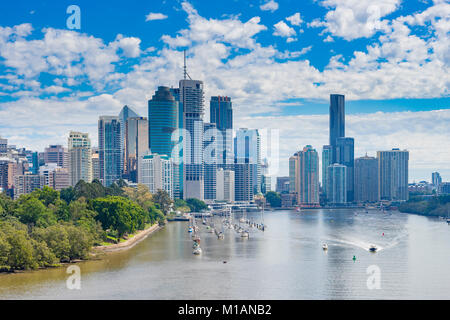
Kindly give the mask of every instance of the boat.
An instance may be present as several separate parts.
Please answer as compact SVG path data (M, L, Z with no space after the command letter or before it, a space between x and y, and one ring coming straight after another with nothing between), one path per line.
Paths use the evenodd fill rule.
M213 233L216 231L214 229L210 227L208 230L209 233Z
M199 243L195 242L193 244L193 249L195 249L199 247Z
M447 222L450 226L450 219L447 219Z
M217 236L219 240L223 240L224 239L224 235L223 232L220 232Z
M323 250L328 250L328 246L325 242L322 246Z
M375 245L371 245L369 249L369 251L374 252L378 251L377 250L377 247Z
M207 224L207 221L204 219L203 218L202 224L205 225Z
M189 233L192 233L194 231L193 227L189 227L188 230Z
M199 247L198 247L194 249L193 252L194 255L200 255L202 253L202 249Z
M249 236L249 232L244 230L244 231L241 232L241 237L244 238L248 238Z

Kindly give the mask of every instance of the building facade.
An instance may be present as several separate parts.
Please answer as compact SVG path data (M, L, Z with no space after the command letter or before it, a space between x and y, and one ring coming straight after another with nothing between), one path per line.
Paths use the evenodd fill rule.
M328 193L328 197L327 199L329 204L336 205L342 205L347 203L347 176L348 178L347 171L347 167L344 165L335 163L327 167L328 175L328 188L327 186Z
M114 182L122 178L122 169L121 162L122 164L121 147L121 127L118 116L100 116L98 123L99 160L100 168L100 179L104 186L109 186Z
M322 189L325 196L325 198L327 198L328 192L327 190L328 186L328 167L332 164L333 150L332 146L330 145L324 145L322 151Z
M124 146L125 150L126 164L124 172L124 177L133 183L137 183L139 171L139 160L142 156L147 154L149 150L149 137L148 133L149 125L147 118L143 117L132 117L127 119L125 127L125 141Z
M408 190L409 152L405 150L403 151L397 149L393 149L389 151L377 151L378 165L378 178L379 196L380 200L404 200L402 201L408 200L409 196Z
M69 166L70 182L71 186L75 186L81 179L88 183L92 182L93 179L92 168L91 142L88 133L74 132L70 132L68 140L69 160Z
M303 207L315 207L319 206L319 159L317 151L311 146L307 145L303 150L298 152L296 157L297 165L296 163L297 173L295 178L298 192L297 195L297 203Z
M202 200L204 199L204 179L203 156L203 134L204 98L203 81L184 79L179 81L180 95L180 100L183 106L183 128L189 137L183 137L183 155L184 159L183 182L183 195L184 199L195 198Z
M357 158L355 161L355 194L355 201L359 203L377 202L379 200L378 189L378 159L366 155L365 157Z
M165 155L151 154L145 155L141 158L140 174L138 175L139 179L139 183L147 186L152 194L156 193L159 190L165 190L173 200L173 169L172 160L169 156Z
M347 184L347 202L354 202L354 139L347 137L341 137L336 139L335 154L336 152L336 162L343 165L347 167L347 180L346 178Z
M225 170L222 168L217 169L217 182L216 201L225 201L231 203L235 202L235 172L231 170Z
M53 163L57 164L58 167L64 168L68 168L69 164L69 157L67 148L66 148L61 145L50 145L49 147L45 148L44 153L44 163L47 164Z
M42 189L45 185L45 177L40 175L24 174L26 175L19 175L15 176L14 197L16 199L23 195L32 193L35 189Z
M276 182L276 192L280 193L281 194L285 193L289 193L290 181L290 177L277 177Z
M233 145L232 141L233 129L233 111L231 99L230 97L212 96L210 102L210 122L215 124L220 133L220 138L217 145L218 155L218 166L224 168L231 168L234 162L233 155Z
M340 138L345 137L345 96L338 94L330 94L330 107L329 130L330 136L329 143L332 147L334 151L337 143L337 139ZM332 153L332 159L331 163L338 163L335 152Z

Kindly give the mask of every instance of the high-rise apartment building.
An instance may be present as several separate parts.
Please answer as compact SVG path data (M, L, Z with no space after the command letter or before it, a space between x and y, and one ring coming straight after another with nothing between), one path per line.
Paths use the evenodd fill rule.
M69 166L70 182L71 186L75 186L81 179L88 183L92 182L93 178L92 169L91 142L88 133L74 132L70 132L68 140L69 160Z
M303 150L297 153L297 170L296 181L298 193L297 196L297 203L303 207L315 207L319 206L319 159L317 151L312 146L308 145L303 148Z
M252 201L254 196L255 195L261 192L261 141L259 132L255 129L251 130L246 128L241 128L236 132L236 136L234 140L235 184L235 201Z
M59 167L64 168L68 168L69 163L68 159L69 157L67 148L66 148L61 145L50 145L49 147L45 148L44 153L44 163L47 164L54 163L58 165Z
M328 174L327 172L328 177L327 182L328 180L328 188L327 186L328 194L328 203L335 205L342 205L347 203L347 175L346 170L347 172L347 166L335 163L327 167Z
M92 148L91 158L92 160L92 168L93 180L99 180L100 182L100 167L99 152L98 148Z
M203 145L203 138L204 94L202 81L186 79L186 78L179 82L180 96L180 101L183 106L183 127L190 138L183 137L184 174L183 185L183 197L186 199L192 198L203 199L204 195Z
M378 165L378 183L380 200L408 200L409 196L408 189L408 178L409 152L405 150L395 149L388 151L377 151Z
M3 153L7 153L8 145L8 140L3 138L0 135L0 154Z
M121 160L120 165L121 173L125 175L126 177L128 170L127 172L126 146L126 136L125 138L126 132L126 123L128 119L129 118L133 118L140 117L132 108L126 105L125 105L119 114L120 132L120 158Z
M151 193L155 193L159 190L165 190L173 200L173 173L172 158L166 155L148 154L141 157L140 172L138 176L140 184L146 185L149 189Z
M328 196L328 167L332 164L333 156L333 147L330 145L325 145L323 146L322 155L322 186L323 194L324 192L326 199Z
M216 201L224 201L232 203L235 199L235 172L231 170L225 170L222 168L218 168L217 172L217 176Z
M220 139L218 139L218 143L217 147L218 153L218 166L225 168L231 168L233 163L234 163L232 146L233 126L233 112L231 98L218 96L212 96L210 102L210 122L215 123L220 133Z
M340 137L336 139L336 144L334 153L336 154L336 163L338 163L347 166L347 180L346 178L347 184L347 198L346 196L348 202L353 202L354 198L354 139L347 137Z
M277 177L276 182L276 192L280 193L281 194L289 193L290 181L290 177Z
M432 183L435 188L438 188L441 183L442 183L442 179L439 172L433 172L432 175Z
M220 135L215 123L204 123L204 132L203 136L204 140L203 144L204 156L203 154L204 168L204 200L212 200L216 199L216 185L218 162L218 144L221 143L218 138Z
M45 177L40 175L26 174L24 175L19 175L15 176L14 191L14 198L16 199L23 195L32 193L35 189L42 189L45 185Z
M360 203L375 202L379 201L378 190L378 160L373 157L369 157L367 156L355 159L355 185L354 183L355 191L355 201Z
M100 178L104 186L109 186L114 182L121 178L122 168L121 163L122 159L121 154L121 127L118 116L100 116L98 123L98 134L99 152L100 174Z
M147 118L143 117L132 117L127 119L125 129L125 147L126 165L123 177L136 184L138 180L140 158L148 153L149 149L149 137L148 133L149 125Z

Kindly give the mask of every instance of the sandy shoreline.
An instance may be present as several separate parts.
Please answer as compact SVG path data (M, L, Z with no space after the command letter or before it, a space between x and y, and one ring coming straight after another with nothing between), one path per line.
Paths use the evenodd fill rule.
M146 229L139 232L133 237L125 241L118 244L114 244L106 246L97 246L92 249L94 253L97 252L101 252L105 253L116 252L129 249L136 245L137 244L151 234L161 229L163 227L161 227L157 224L154 225Z

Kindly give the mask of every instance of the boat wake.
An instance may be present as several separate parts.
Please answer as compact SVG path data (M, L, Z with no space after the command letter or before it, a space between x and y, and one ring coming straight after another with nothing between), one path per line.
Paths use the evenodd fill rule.
M336 245L345 245L360 248L364 250L369 251L370 247L374 244L377 248L377 251L380 251L386 248L376 243L370 242L366 242L359 239L341 239L335 238L333 239L329 239L327 240L329 244Z

